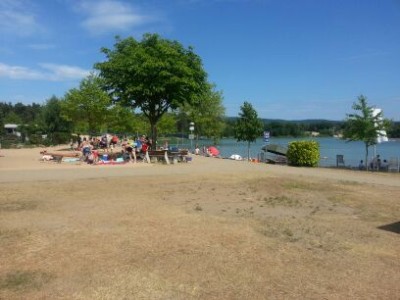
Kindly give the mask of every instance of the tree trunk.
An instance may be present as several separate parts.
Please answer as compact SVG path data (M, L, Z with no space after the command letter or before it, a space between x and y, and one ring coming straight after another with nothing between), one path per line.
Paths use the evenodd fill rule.
M366 149L365 162L365 170L369 171L368 170L369 168L368 159L368 151L369 149L368 144L365 144Z
M250 161L250 142L248 142L248 161Z
M150 120L151 130L151 137L152 141L151 146L151 150L156 150L157 146L157 125L156 127L157 122L155 122L152 120Z

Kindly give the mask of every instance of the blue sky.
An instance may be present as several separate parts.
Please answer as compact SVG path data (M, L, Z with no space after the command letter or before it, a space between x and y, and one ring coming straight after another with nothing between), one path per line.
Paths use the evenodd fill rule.
M78 86L80 81L93 69L93 64L105 58L100 52L101 47L113 48L115 34L123 37L132 36L138 39L146 32L158 33L166 38L177 40L186 46L193 46L196 52L202 59L210 80L223 92L227 116L237 116L243 101L251 102L261 118L296 120L315 118L341 120L351 111L351 105L361 93L368 98L369 104L383 109L384 117L400 121L400 0L117 0L0 0L0 102L43 103L53 95L61 98L70 89Z

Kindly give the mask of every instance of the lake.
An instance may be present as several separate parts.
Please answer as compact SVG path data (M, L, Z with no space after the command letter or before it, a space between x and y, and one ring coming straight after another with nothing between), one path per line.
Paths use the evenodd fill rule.
M320 166L326 167L331 166L336 166L336 155L340 154L344 156L346 166L358 166L360 161L365 159L365 146L363 142L347 142L341 139L331 137L309 138L281 138L271 137L269 144L278 144L283 146L287 146L289 142L299 140L313 140L318 142L320 146L320 154L321 158L320 162ZM392 157L400 158L400 140L395 140L378 144L369 148L369 154L368 161L370 161L375 154L379 154L382 160L391 158ZM221 157L228 157L234 154L238 154L245 158L247 157L247 143L243 142L238 142L234 139L222 139L217 146L221 153ZM250 150L251 157L256 158L260 152L264 152L261 149L264 144L263 139L258 139L255 143L251 143ZM212 141L200 140L198 144L200 148L204 145L208 146L212 144ZM188 148L190 148L190 144L187 144ZM195 145L194 140L192 145Z

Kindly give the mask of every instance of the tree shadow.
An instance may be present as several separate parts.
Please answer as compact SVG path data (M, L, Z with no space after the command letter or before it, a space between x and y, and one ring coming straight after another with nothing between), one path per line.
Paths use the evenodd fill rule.
M389 224L384 225L377 227L379 229L393 232L399 234L400 234L400 221L398 222L396 222Z

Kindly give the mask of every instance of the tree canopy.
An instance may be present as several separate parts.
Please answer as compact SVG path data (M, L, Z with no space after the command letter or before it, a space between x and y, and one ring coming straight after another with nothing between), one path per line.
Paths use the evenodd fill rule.
M365 168L368 169L368 151L369 147L377 143L377 139L387 127L388 125L387 121L382 121L382 113L381 111L376 114L374 112L374 107L368 105L367 98L361 94L358 98L358 101L353 103L352 108L355 112L351 114L347 114L347 117L345 121L345 126L343 134L343 137L349 141L360 141L364 142L365 146Z
M170 109L175 109L184 103L193 101L197 94L201 94L207 83L207 75L203 68L201 58L196 55L191 47L186 49L179 42L161 38L158 34L145 34L140 42L131 37L124 39L116 38L114 49L102 48L102 52L106 55L106 61L95 64L95 68L100 71L100 75L104 80L104 86L114 100L132 108L139 108L149 121L151 126L152 137L156 141L156 126L161 117Z
M189 122L195 122L195 131L196 136L201 136L213 139L215 143L221 136L224 128L224 119L225 109L222 103L222 92L216 91L214 85L209 84L207 88L190 104L186 104L182 107L182 111L187 115Z
M235 127L235 138L239 141L244 141L248 142L248 160L250 157L250 143L255 142L257 138L261 136L264 128L262 121L258 117L258 115L256 111L250 103L245 101L243 105L240 108L239 118L236 122Z
M111 104L111 100L107 93L102 89L101 80L98 76L92 74L81 81L79 88L72 89L67 92L62 103L62 109L63 117L75 123L83 123L87 124L89 133L98 132L105 123L108 116L108 109Z

